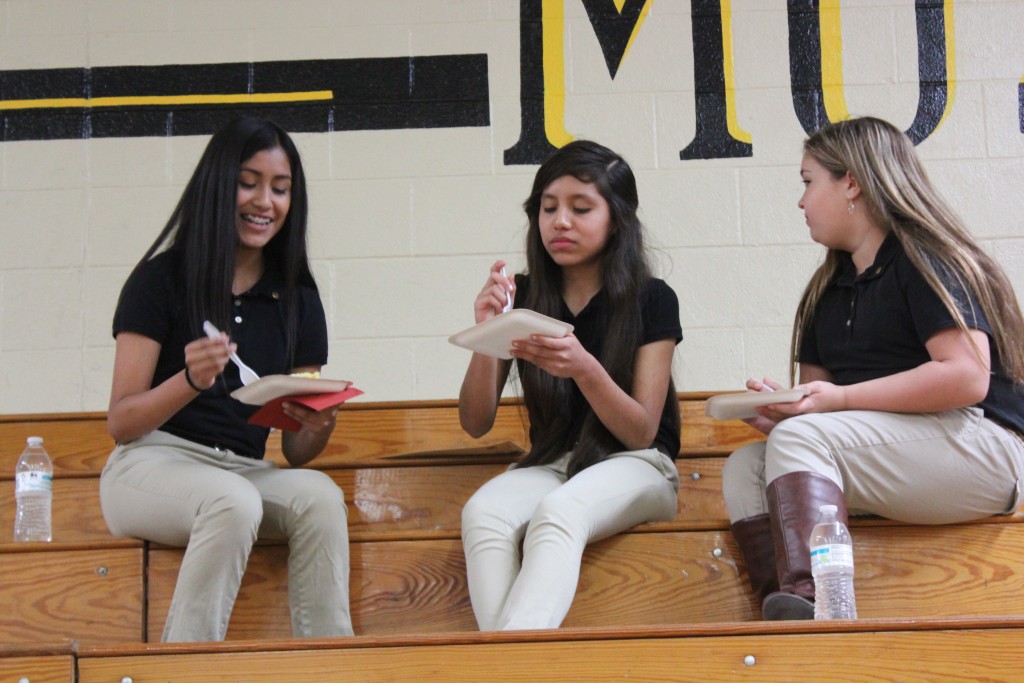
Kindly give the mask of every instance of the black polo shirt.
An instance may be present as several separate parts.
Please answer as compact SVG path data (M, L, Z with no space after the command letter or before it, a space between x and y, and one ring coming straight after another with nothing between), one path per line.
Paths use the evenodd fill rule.
M287 373L296 367L325 365L327 359L327 330L323 307L316 289L306 286L299 287L297 292L298 320L297 346L294 364L286 356L286 318L284 281L280 272L268 261L267 268L259 282L248 291L233 299L230 330L225 330L238 346L237 351L242 360L261 376ZM125 284L113 321L113 333L134 332L157 341L161 347L152 383L153 388L184 369L184 346L192 340L191 326L186 323L177 255L165 251L144 264ZM200 394L165 423L159 429L203 445L223 448L258 459L263 457L268 429L246 423L257 407L241 403L228 395L242 386L237 367L231 362L213 386Z
M845 386L910 370L931 360L925 344L934 334L957 325L953 317L910 260L895 235L890 233L883 242L872 265L858 276L850 254L843 253L839 272L821 297L807 333L802 340L798 361L821 366L831 374L835 384ZM972 293L961 290L954 278L944 277L943 282L953 297L968 326L988 334L993 370L988 395L979 405L990 419L1024 434L1024 397L1005 374L991 337L990 325Z
M682 337L677 296L670 286L661 279L651 278L641 298L641 346L665 339L672 339L678 344ZM587 351L597 358L601 358L607 327L607 297L602 290L593 297L578 315L573 315L563 299L559 314L555 317L574 326L573 333ZM680 436L674 411L678 412L679 406L675 396L669 391L666 399L657 434L651 446L674 459L678 456L680 446ZM572 381L571 403L569 407L571 418L570 432L574 435L567 443L576 443L581 432L584 420L590 408L578 386ZM525 301L529 285L528 276L518 275L516 279L517 294L515 306L521 301ZM534 431L531 420L531 440Z

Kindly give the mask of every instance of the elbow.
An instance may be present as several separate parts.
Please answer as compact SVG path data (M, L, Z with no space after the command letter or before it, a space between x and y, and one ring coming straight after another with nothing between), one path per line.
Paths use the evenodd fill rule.
M990 386L991 374L987 373L980 373L969 382L964 383L965 398L968 402L968 405L974 405L984 400L988 394Z
M643 450L651 447L654 442L657 435L659 424L657 421L652 424L644 425L643 429L638 431L636 435L628 439L622 444L627 448L631 450Z
M459 419L461 428L474 439L480 438L489 432L494 423L494 413L488 413L477 410L473 410L460 401L459 408Z
M470 436L475 439L480 438L485 435L490 431L490 425L483 424L478 420L471 420L468 418L460 416L460 424L463 430Z
M124 425L118 420L108 417L107 424L107 429L108 433L115 442L119 444L129 442L141 436L141 434L134 434Z

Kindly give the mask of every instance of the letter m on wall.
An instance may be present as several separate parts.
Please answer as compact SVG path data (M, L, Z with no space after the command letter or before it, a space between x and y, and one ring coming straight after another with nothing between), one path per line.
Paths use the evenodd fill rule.
M565 26L564 9L566 0L520 0L520 84L521 130L519 142L504 152L505 165L541 163L551 152L573 139L564 126L565 94L565 51L564 42ZM610 77L614 79L648 12L651 0L582 0L589 19L601 48Z

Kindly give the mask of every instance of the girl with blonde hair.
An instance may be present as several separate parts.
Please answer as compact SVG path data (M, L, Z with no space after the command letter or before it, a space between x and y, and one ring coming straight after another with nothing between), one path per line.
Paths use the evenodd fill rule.
M791 379L809 392L800 402L765 406L749 423L768 435L767 441L742 447L730 456L723 471L723 488L732 526L765 619L813 619L814 586L810 569L809 536L822 504L836 504L844 522L848 511L920 524L957 523L1011 511L1020 504L1024 469L1024 347L1024 322L1015 294L1000 266L981 249L930 183L909 139L890 123L866 116L825 126L807 139L800 173L805 189L800 201L813 240L828 248L825 260L811 278L796 312L791 349ZM747 389L759 391L781 388L774 381L748 380Z

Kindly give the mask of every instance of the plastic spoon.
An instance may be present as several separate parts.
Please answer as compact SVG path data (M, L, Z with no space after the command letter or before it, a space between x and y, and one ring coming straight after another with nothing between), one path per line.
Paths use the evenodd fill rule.
M235 363L239 370L239 374L243 385L248 385L260 379L259 375L241 361L237 353L232 352L229 357ZM204 331L210 339L217 340L221 339L221 333L213 324L208 321L204 321L203 326Z

